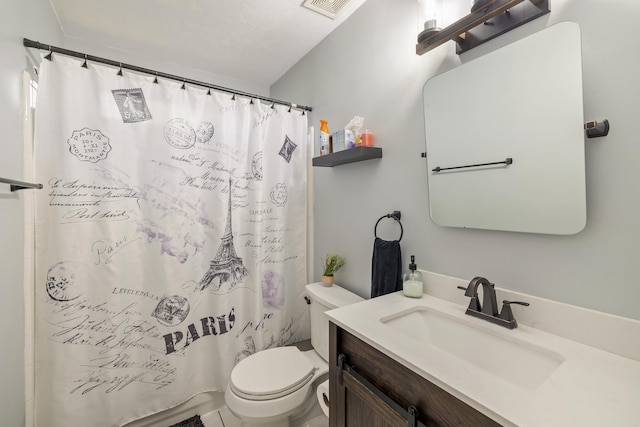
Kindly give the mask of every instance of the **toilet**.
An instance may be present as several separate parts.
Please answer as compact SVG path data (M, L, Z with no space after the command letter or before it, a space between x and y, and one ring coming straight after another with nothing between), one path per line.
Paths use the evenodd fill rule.
M323 312L336 308L362 301L362 298L334 284L328 287L319 282L306 285L306 293L309 299L309 306L312 350L302 351L294 346L289 346L267 349L251 355L241 361L233 368L225 394L225 401L229 410L241 421L241 427L283 427L311 425L318 425L318 418L324 417L316 396L316 389L321 382L328 380L329 338L329 321ZM317 415L309 422L299 422L302 416L311 417ZM329 425L327 420L323 425Z

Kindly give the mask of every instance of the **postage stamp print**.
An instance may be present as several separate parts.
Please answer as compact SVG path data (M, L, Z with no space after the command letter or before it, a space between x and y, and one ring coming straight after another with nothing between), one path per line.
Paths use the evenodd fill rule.
M153 119L145 100L143 92L141 88L134 88L132 89L122 89L112 90L114 98L122 117L124 123L133 123Z
M270 193L272 203L278 207L282 207L286 205L288 197L288 190L286 184L282 183L277 183L272 189Z
M259 151L253 156L252 161L252 174L255 180L261 181L263 178L262 162L263 152Z
M167 143L175 148L182 149L188 149L194 146L197 139L196 133L194 129L187 120L180 118L174 118L167 122L164 127L164 136Z
M214 133L214 127L212 123L207 121L202 121L199 125L196 131L197 142L201 144L207 143L213 137Z
M291 159L293 153L297 147L297 143L296 145L288 136L285 136L285 140L278 154L282 157L289 163Z
M80 130L75 130L67 141L70 153L76 156L79 160L97 163L98 161L106 159L111 149L109 142L109 138L104 135L100 130L93 130L88 128L84 128Z
M55 264L48 270L46 282L46 289L49 296L53 300L65 302L77 299L81 294L81 288L87 283L83 283L84 277L81 264L73 262L64 261Z
M190 310L190 306L187 299L178 295L172 295L174 296L169 296L162 299L152 314L152 316L156 318L159 323L166 326L176 326L183 322L187 316Z

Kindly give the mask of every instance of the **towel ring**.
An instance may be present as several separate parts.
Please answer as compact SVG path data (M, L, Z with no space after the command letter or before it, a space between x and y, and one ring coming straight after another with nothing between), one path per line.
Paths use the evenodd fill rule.
M374 230L374 235L377 239L377 227L381 220L385 218L392 218L399 224L401 231L400 238L399 236L398 242L402 240L403 234L403 228L402 224L400 220L401 216L401 212L399 211L395 211L391 214L388 214L384 215L378 219L375 225Z

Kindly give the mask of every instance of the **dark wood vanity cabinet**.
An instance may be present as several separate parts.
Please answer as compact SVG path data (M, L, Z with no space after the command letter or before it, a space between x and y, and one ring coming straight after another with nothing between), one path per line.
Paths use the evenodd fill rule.
M408 413L408 408L413 407L417 410L417 426L452 426L495 427L499 424L369 345L332 323L330 329L330 427L403 427L415 425L407 422L412 417Z

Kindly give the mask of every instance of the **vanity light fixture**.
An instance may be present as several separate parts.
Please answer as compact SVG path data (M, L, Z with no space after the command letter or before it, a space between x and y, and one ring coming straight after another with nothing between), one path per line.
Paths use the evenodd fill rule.
M549 13L549 0L470 0L460 0L456 2L446 1L446 8L443 0L418 0L418 35L416 49L416 54L421 55L438 46L450 40L456 41L457 45L456 53L460 54L532 20ZM452 21L451 16L460 16L454 8L454 2L458 8L464 3L468 10L467 14L449 25L447 21Z
M418 9L417 18L418 38L417 36L418 43L420 43L441 31L441 27L443 26L442 17L442 11L443 9L442 0L418 0Z

